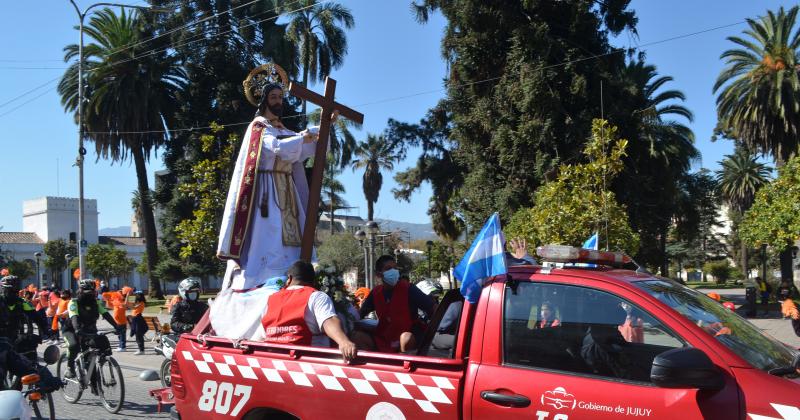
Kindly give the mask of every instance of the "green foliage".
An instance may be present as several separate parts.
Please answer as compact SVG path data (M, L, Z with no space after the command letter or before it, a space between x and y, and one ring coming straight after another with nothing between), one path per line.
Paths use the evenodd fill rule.
M423 259L418 260L412 272L412 280L420 280L432 277L438 278L439 273L447 273L451 266L455 266L459 261L466 250L465 245L459 242L454 243L450 243L438 240L432 242L430 255L426 247L421 249L425 251L425 255Z
M740 47L723 52L720 58L726 60L726 66L719 75L713 91L717 94L717 110L722 128L736 133L736 137L755 151L772 155L780 165L796 154L800 135L800 97L796 94L800 88L800 75L797 70L800 45L800 37L796 25L798 5L786 11L782 6L777 13L770 11L764 16L757 19L747 19L748 29L744 31L745 37L727 37L728 40Z
M127 275L136 265L135 261L127 257L127 252L123 249L117 248L112 245L91 244L87 249L86 260L86 267L95 277L104 280L109 280L116 277L121 277Z
M727 260L726 258L722 260L718 260L710 261L706 262L703 266L703 271L707 274L712 275L717 283L722 284L726 283L733 273L733 268Z
M212 124L211 133L200 136L201 151L210 157L194 162L191 173L191 180L178 186L179 193L194 203L193 217L181 220L175 228L176 235L183 245L180 252L180 257L186 259L193 257L203 260L212 260L215 256L217 243L226 196L222 191L227 191L231 178L230 162L235 159L234 148L236 137L232 135L224 136L222 132L222 127L216 124ZM214 149L219 152L212 155Z
M561 164L557 179L545 184L536 192L534 208L519 210L503 228L507 236L525 238L532 247L552 243L580 246L594 231L599 231L601 248L607 242L610 249L633 253L638 249L639 237L630 227L624 207L617 202L614 193L607 190L607 186L622 169L627 140L616 138L617 127L610 127L605 120L594 120L592 136L583 151L589 162L573 165Z
M742 239L749 244L755 246L766 244L781 249L793 244L800 236L800 157L794 157L784 166L779 169L779 176L771 183L760 189L756 195L754 204L745 214L741 224L739 233Z
M63 239L49 240L43 247L43 252L45 257L43 265L53 272L59 273L65 270L68 262L65 258L65 255L78 256L77 247L73 244L69 244Z
M354 236L348 233L329 235L323 239L321 244L317 249L317 254L320 264L324 266L335 267L336 271L342 273L354 268L358 269L361 276L363 276L364 252L357 240Z
M21 279L24 280L31 278L35 278L36 274L36 270L35 263L31 264L30 262L26 261L21 261L11 260L7 262L7 267L9 271L9 274L16 276Z

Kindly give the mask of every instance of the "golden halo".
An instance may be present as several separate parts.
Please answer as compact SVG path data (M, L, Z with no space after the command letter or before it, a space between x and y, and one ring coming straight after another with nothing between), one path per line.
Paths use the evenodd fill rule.
M264 87L271 83L275 83L284 86L284 91L289 84L289 80L286 71L278 65L273 63L266 63L251 70L246 79L242 82L247 100L254 106L258 106L262 95Z

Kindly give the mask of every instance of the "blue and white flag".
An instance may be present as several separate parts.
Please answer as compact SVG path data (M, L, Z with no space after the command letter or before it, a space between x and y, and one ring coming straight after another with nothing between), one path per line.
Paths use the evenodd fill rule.
M460 290L465 299L473 304L477 303L484 283L488 278L507 273L504 248L505 242L502 232L498 214L494 213L488 220L474 240L471 246L454 270L454 276L462 283Z
M596 231L591 237L584 242L583 247L585 249L599 250L598 249L598 234Z
M587 249L598 250L599 235L596 231L592 236L585 241L582 248ZM575 264L578 266L593 268L598 266L595 264Z

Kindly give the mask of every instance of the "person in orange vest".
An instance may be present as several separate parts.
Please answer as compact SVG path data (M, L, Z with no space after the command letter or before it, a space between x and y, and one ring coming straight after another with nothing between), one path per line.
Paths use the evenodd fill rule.
M400 280L400 274L394 257L387 255L382 255L376 262L375 268L377 277L382 280L382 284L375 287L362 304L360 310L360 315L362 319L374 310L378 319L378 324L373 334L374 345L379 351L388 352L406 352L415 348L422 338L425 327L418 317L419 310L425 313L429 319L433 314L434 304L433 300L418 288L406 280Z
M53 317L51 328L57 331L59 330L59 323L61 323L61 328L63 328L64 323L69 322L68 317L68 310L72 295L70 289L66 289L61 291L60 296L54 318Z
M137 290L135 293L135 298L132 310L132 314L130 322L131 326L131 335L134 336L137 344L138 350L134 355L145 355L144 340L144 336L148 329L146 322L142 314L146 306L146 300L143 291Z
M117 351L122 352L126 351L127 319L127 315L126 313L128 308L127 297L123 295L120 291L114 291L103 294L108 296L107 303L111 310L114 320L118 326L117 331L119 340Z
M166 303L167 309L169 314L172 314L174 309L178 303L179 303L183 300L179 294L174 296Z
M336 342L345 361L353 360L357 353L356 345L347 337L342 328L331 298L326 294L313 288L314 270L312 264L302 261L297 261L291 265L287 272L287 286L269 296L267 309L262 321L266 342L326 347L330 346L329 338Z

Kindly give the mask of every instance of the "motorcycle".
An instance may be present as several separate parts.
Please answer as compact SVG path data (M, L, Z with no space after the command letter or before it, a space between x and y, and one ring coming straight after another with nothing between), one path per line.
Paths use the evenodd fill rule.
M0 420L11 419L27 420L32 418L43 419L55 419L55 410L52 395L52 390L44 390L41 384L41 376L37 374L30 374L17 379L12 382L28 388L20 390L13 389L0 391ZM60 357L60 352L57 346L51 345L45 349L42 359L45 363L45 367L37 363L40 372L47 369L46 365L50 365L56 363Z
M179 335L175 334L163 334L160 338L160 343L153 349L157 353L162 355L166 358L162 363L160 368L159 375L161 379L161 383L164 388L169 388L171 385L170 377L171 359L177 345L177 340L179 339Z

